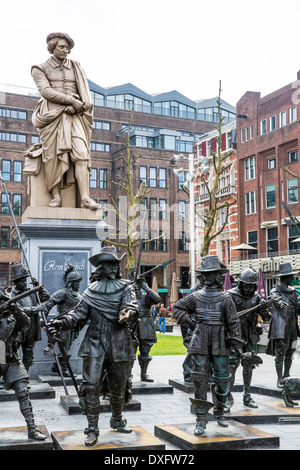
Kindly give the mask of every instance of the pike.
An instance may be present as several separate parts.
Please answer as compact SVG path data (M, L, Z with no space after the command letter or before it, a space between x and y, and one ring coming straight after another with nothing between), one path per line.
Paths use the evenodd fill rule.
M9 207L10 213L12 217L15 229L17 236L22 252L32 283L33 283L33 278L27 258L23 244L17 224L15 218L6 186L3 179L2 173L0 170L0 179L6 195L7 200ZM57 342L61 353L65 361L73 383L77 393L79 392L77 384L72 370L66 353L60 339L53 337L48 330L47 321L44 310L41 309L41 314L45 327L46 332L49 337L53 338L55 342ZM69 395L64 378L62 369L56 352L54 348L54 356L59 372L63 385L65 392L67 396ZM37 289L36 294L38 304L41 305L40 297ZM26 295L28 295L28 291L26 291ZM16 297L13 298L15 301Z
M44 285L40 285L31 289L26 290L26 291L19 294L14 297L10 298L2 304L0 306L0 318L1 316L1 315L10 305L15 303L29 295L36 293L41 290L44 289Z
M175 260L175 258L171 258L157 265L151 269L143 273L142 274L143 277L147 274L155 270L157 270L163 268L169 264L173 261Z
M242 311L238 312L238 316L241 316L246 314L257 310L261 308L262 306L267 307L268 307L274 303L274 301L281 301L282 297L278 297L275 299L271 299L267 301L263 304L259 304L250 308L246 309ZM283 307L284 306L286 307L289 305L285 302L281 302Z

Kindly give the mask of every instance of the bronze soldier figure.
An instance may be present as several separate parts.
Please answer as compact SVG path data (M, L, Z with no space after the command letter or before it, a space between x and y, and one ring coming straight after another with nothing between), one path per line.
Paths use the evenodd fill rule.
M274 301L272 309L272 318L269 331L269 338L266 353L275 356L275 365L277 376L277 388L283 388L283 379L290 376L290 369L292 365L293 355L296 349L297 338L300 337L300 333L298 325L298 316L300 312L300 299L292 285L296 272L294 272L290 263L284 263L280 265L280 273L276 276L280 278L280 284L275 286L269 294Z
M207 420L207 414L210 408L214 406L214 415L219 425L227 426L224 414L229 390L230 378L230 372L229 359L230 347L240 350L242 342L241 338L240 323L233 300L228 293L222 291L223 283L222 274L228 271L224 264L220 262L217 256L206 256L202 260L199 270L204 284L203 288L180 300L173 307L173 315L179 324L186 323L193 331L187 352L191 353L193 366L192 377L195 389L195 399L190 399L197 417L194 435L202 435L205 431ZM207 388L212 368L214 383L211 388L213 403L207 402ZM191 319L195 314L195 322Z
M9 296L2 291L0 294L0 309L2 304L3 309L0 314L0 375L4 380L4 386L6 390L14 390L17 399L19 403L20 410L26 421L28 432L28 438L36 440L45 440L46 436L41 431L37 429L35 424L32 407L27 386L27 382L29 379L28 373L18 354L19 347L17 337L20 332L24 332L30 328L31 320L20 307L13 303L7 309L3 304L9 300Z
M41 306L44 310L47 319L52 308L56 305L57 307L57 318L73 309L81 300L81 296L79 293L80 283L82 279L81 275L75 269L73 265L69 265L64 274L63 279L65 286L51 295L50 299ZM58 333L58 338L60 339L66 353L68 353L74 340L78 337L78 332L68 331L63 331ZM64 359L61 354L58 357L64 377L70 377L67 366ZM48 337L48 346L44 351L45 355L51 356L55 355L53 350L55 343ZM58 374L59 374L57 363L54 360L52 367L52 372Z
M36 342L42 340L40 319L37 307L39 303L36 294L32 294L19 301L25 313L30 317L31 321L30 327L25 331L21 332L18 339L22 350L22 360L27 372L33 364L34 354L34 349ZM27 286L27 279L30 275L28 269L25 265L18 263L12 264L12 282L14 285L11 291L11 296L12 298L19 294L29 289ZM39 299L43 302L49 299L50 295L46 289L44 289L39 292ZM32 279L34 287L40 285L34 277Z
M266 307L266 301L257 293L258 273L253 268L248 268L243 271L238 279L238 285L227 291L234 301L238 313L249 308L256 306L261 306L253 311L240 316L241 332L243 342L244 340L243 353L256 353L259 340L262 333L262 329L258 322L258 313L264 321L270 319L270 315ZM252 408L258 408L250 393L250 388L253 370L262 360L256 354L244 355L242 363L243 371L243 385L244 391L243 402L245 406ZM233 353L230 357L231 380L230 387L231 391L234 384L236 371L241 362L240 356Z
M81 386L82 398L89 427L85 431L86 437L85 446L94 446L97 442L99 433L98 424L100 409L99 398L104 377L106 378L109 391L112 414L110 426L120 432L127 433L132 432L122 414L125 402L126 386L127 380L130 374L134 353L133 339L129 325L136 320L138 313L138 306L134 289L130 280L121 279L120 264L122 257L118 259L116 250L114 246L102 247L100 252L89 259L92 265L96 267L92 282L83 294L81 302L71 311L62 315L59 319L52 320L47 324L50 333L55 335L57 331L74 330L80 330L89 319L90 323L78 353L83 359L83 367L82 371L83 381Z
M150 355L150 351L153 345L157 342L157 338L153 318L151 307L153 304L157 304L161 302L161 297L151 289L143 278L139 278L135 287L136 295L139 308L139 314L136 332L138 342L136 342L136 350L139 345L139 351L138 360L141 371L140 377L141 381L150 382L154 382L147 373L148 366L152 358Z

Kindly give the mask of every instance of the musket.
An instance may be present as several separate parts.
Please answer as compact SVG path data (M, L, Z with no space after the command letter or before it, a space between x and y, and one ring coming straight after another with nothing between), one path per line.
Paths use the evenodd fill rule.
M2 172L0 170L0 179L6 195L7 200L9 207L10 213L12 217L15 229L22 252L32 283L33 283L33 278L27 258L26 254L21 237L15 218L11 204L7 189L2 176ZM61 353L65 360L66 357L66 364L71 376L76 392L78 389L74 375L70 366L69 361L65 352L62 344L57 340ZM62 369L56 352L54 348L54 356L64 388L66 395L69 395L64 378ZM45 313L42 309L41 314L45 327L46 332L49 337L53 337L49 332L47 326L47 322ZM41 304L39 293L40 292L36 292L37 299L39 304Z
M276 297L276 299L271 299L262 304L259 304L248 309L246 309L237 313L238 316L241 316L259 309L263 306L263 307L267 307L276 301L281 301L282 297ZM283 307L284 306L286 307L289 305L285 302L281 302Z
M144 276L143 277L147 274L155 270L163 268L169 264L176 259L174 258L172 258L168 260L163 262L158 265L157 265L149 270L141 274L140 276Z
M12 304L13 304L26 297L32 294L36 293L41 290L44 289L44 285L40 285L38 286L27 290L15 296L10 298L6 301L0 305L0 315Z

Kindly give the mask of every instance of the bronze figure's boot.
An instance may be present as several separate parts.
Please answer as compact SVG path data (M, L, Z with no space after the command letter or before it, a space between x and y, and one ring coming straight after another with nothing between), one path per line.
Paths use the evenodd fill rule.
M84 432L87 436L85 440L85 446L93 446L97 444L99 434L98 423L100 410L100 406L99 397L95 387L85 386L85 395L84 399L85 411L88 423L88 427L86 428Z
M251 396L250 391L250 386L252 378L252 367L250 366L244 366L243 369L243 381L244 389L243 404L248 407L251 408L258 408L254 400Z
M206 428L207 420L207 416L209 409L213 407L213 403L211 403L205 400L198 399L192 398L190 396L190 400L196 415L196 424L194 432L195 437L196 436L200 436L204 434Z
M131 433L132 429L127 426L127 421L123 416L122 414L124 405L124 400L120 398L116 398L112 396L110 398L110 402L112 410L112 416L110 420L110 428L115 429L119 432L124 433Z
M153 382L155 381L148 376L147 371L149 363L152 359L152 357L145 357L140 355L138 356L138 360L141 370L141 381L149 382Z
M14 388L19 404L20 410L25 419L27 425L28 433L28 438L31 439L41 441L46 439L46 435L45 435L39 430L37 428L35 424L33 414L31 402L29 398L29 394L26 386L26 382L22 381L15 383Z
M220 426L224 427L228 427L224 413L226 408L231 408L232 404L231 403L231 395L229 392L230 377L214 377L215 383L211 387L211 391L214 407L213 413L216 420Z

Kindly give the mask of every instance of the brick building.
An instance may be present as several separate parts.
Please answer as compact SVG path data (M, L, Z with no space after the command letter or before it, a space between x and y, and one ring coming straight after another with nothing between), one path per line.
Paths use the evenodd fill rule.
M203 181L203 175L201 171L200 164L202 158L206 157L210 159L210 171L206 176L209 186L211 187L215 174L211 160L212 153L217 153L217 138L220 133L216 129L203 135L196 144L195 183L196 241L196 266L200 264L201 257L200 254L203 242L204 229L203 224L203 214L208 206L209 202L209 194ZM218 199L218 203L227 202L234 202L237 197L237 179L236 134L236 122L235 120L222 126L221 145L221 152L232 150L234 151L225 160L224 164L232 163L230 167L221 175L219 183ZM232 212L223 231L210 243L209 255L217 255L221 261L228 265L231 259L231 249L239 244L237 221L237 202L229 209ZM217 229L221 228L226 220L225 214L226 214L224 207L220 211L217 224Z
M237 148L238 170L238 232L240 243L247 243L255 249L243 254L247 259L243 261L243 255L232 251L230 270L233 275L237 275L246 267L250 265L257 269L261 268L264 273L268 292L275 281L274 274L278 273L280 263L291 262L294 269L300 269L300 243L293 242L300 234L300 225L288 226L289 218L283 204L285 203L295 217L300 217L300 205L298 189L299 181L283 169L284 165L295 174L300 175L299 156L299 107L297 93L300 75L298 71L298 80L283 87L264 97L258 92L246 92L237 103Z
M182 289L188 288L189 257L188 252L188 234L182 229L174 207L186 207L187 197L180 187L184 173L179 180L172 171L178 166L173 155L180 151L187 154L193 152L193 144L202 134L214 129L216 118L216 98L197 102L192 101L176 91L154 95L150 95L130 84L109 88L103 88L89 81L89 85L94 103L94 122L91 143L92 172L90 180L90 196L103 206L109 208L111 194L116 201L125 196L124 191L111 182L117 182L125 168L121 155L125 150L124 133L128 132L128 124L133 106L132 131L130 137L130 143L134 154L142 156L131 170L136 190L142 180L152 189L145 200L158 236L167 221L169 229L167 237L144 247L141 262L144 271L161 262L173 257L177 260L161 273L157 273L159 291L167 304L173 271L182 279ZM23 161L23 153L34 143L38 141L37 133L31 122L32 112L39 98L35 89L4 88L0 95L0 154L2 175L11 198L17 223L21 222L21 217L29 202L26 189L26 178L22 175ZM16 241L10 238L13 227L12 220L8 212L6 197L2 187L0 213L0 244L1 248L0 277L0 285L10 285L10 264L21 259L21 253ZM235 108L223 101L222 110L224 118L228 122L235 118ZM109 223L110 210L106 218ZM152 283L151 275L147 280Z

